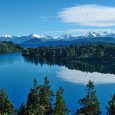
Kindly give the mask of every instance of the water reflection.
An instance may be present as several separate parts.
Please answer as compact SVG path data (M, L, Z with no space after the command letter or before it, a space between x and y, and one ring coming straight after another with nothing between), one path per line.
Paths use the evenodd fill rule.
M95 83L101 85L95 85L96 87L97 94L101 103L103 114L106 112L106 108L108 100L110 100L112 94L114 94L115 90L115 70L114 66L115 68L114 61L112 64L112 61L108 62L100 61L79 61L69 60L49 59L43 59L38 58L28 57L23 58L20 54L10 54L6 55L1 55L0 58L0 88L4 87L9 97L13 102L15 106L15 108L19 108L19 107L22 102L26 103L27 96L29 91L33 84L33 80L36 76L39 84L43 83L44 78L47 74L49 80L50 80L51 87L54 91L55 93L58 89L60 85L61 86L65 89L64 95L68 108L73 111L73 115L76 110L78 105L77 100L85 96L85 85L81 85L86 83L89 79L91 80L95 80ZM106 74L101 74L103 73L108 73Z
M47 64L52 66L53 65L65 66L66 67L69 69L75 70L79 70L85 72L96 72L103 73L107 74L105 73L115 74L115 60L95 60L97 59L93 60L76 60L78 61L74 60L64 60L52 58L53 59L49 58L51 59L46 58L30 57L24 57L24 59L28 62L29 62L33 63L37 65L37 64L41 64L42 67L44 65L42 64Z
M19 58L21 58L19 53L12 53L10 54L0 54L0 65L9 64L11 64L19 60Z
M62 69L57 73L57 76L66 81L79 84L85 84L86 85L87 84L89 80L94 81L95 84L104 84L115 83L115 75L113 74L104 74L96 72L91 73L87 72L83 72L78 70L72 70L62 67L64 68L60 68Z

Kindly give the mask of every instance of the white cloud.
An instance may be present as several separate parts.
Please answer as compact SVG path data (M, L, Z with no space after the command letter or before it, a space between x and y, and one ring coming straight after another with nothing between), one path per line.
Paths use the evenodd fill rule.
M91 73L89 72L84 72L77 70L70 70L66 68L62 67L64 68L61 68L60 72L57 72L57 76L61 78L66 81L79 84L84 84L84 85L88 83L90 81L88 80L94 81L95 84L112 84L110 83L114 84L115 82L115 75L113 74L104 74L96 72Z
M58 17L61 18L62 21L65 22L70 23L74 23L80 25L95 26L115 26L115 7L111 7L96 5L80 5L82 6L77 6L63 9L62 11L58 12Z

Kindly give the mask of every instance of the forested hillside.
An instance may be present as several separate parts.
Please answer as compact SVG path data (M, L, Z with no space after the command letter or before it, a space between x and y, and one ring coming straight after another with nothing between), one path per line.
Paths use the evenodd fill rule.
M5 42L0 42L0 54L10 53L17 52L21 50L21 47L17 45L12 43L13 42L7 42L3 41Z
M113 44L88 44L84 45L73 45L58 47L47 47L31 48L27 49L23 51L23 55L30 56L44 57L49 58L49 57L66 59L81 59L94 58L92 59L97 58L115 58L115 45Z

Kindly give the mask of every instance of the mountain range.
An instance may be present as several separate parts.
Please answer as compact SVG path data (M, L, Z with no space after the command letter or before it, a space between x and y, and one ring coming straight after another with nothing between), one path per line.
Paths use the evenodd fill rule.
M78 44L83 43L101 43L99 42L106 43L115 43L115 33L110 33L104 32L100 34L101 33L92 32L88 32L90 33L78 34L74 35L70 34L65 34L58 37L55 37L47 35L32 34L27 36L18 36L2 35L0 37L0 41L10 41L14 43L18 44L24 47L32 47L45 46L54 45L52 46L57 45L55 46L64 45L75 44L80 43Z

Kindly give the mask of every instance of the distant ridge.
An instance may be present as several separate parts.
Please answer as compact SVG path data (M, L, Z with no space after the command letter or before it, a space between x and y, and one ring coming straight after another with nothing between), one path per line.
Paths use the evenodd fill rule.
M46 46L53 45L51 46L56 45L65 45L79 43L92 43L92 42L96 43L100 42L105 43L115 43L115 33L109 33L105 32L101 33L91 32L87 32L89 33L77 34L73 34L75 35L69 34L60 35L59 37L55 37L47 35L33 34L31 34L27 36L17 36L5 35L1 35L0 37L0 41L10 41L14 43L19 44L24 47L31 47Z

